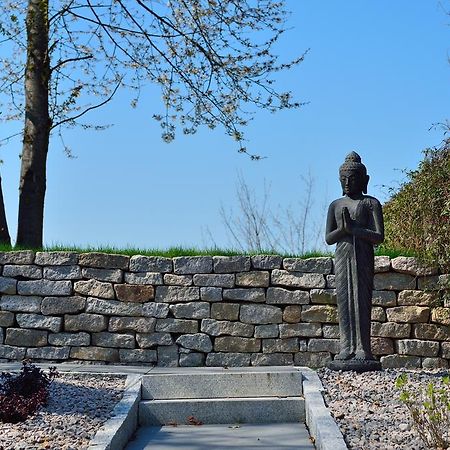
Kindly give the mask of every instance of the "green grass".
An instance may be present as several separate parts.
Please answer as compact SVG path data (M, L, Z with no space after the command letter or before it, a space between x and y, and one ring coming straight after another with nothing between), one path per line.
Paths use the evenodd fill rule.
M113 246L91 246L81 247L74 245L62 245L58 244L38 249L11 247L0 244L0 251L32 250L37 251L71 251L79 253L94 252L98 252L112 254L118 254L131 256L136 255L169 257L188 256L237 256L241 255L250 256L258 254L271 255L279 255L283 257L305 258L322 257L332 257L334 252L311 251L301 255L284 253L278 254L269 250L256 252L244 252L238 249L213 247L211 248L203 248L176 246L165 249L157 248L147 249L149 248L137 248L131 247L121 248ZM405 250L396 250L379 247L375 253L378 256L389 256L392 258L399 256L415 256L413 252Z

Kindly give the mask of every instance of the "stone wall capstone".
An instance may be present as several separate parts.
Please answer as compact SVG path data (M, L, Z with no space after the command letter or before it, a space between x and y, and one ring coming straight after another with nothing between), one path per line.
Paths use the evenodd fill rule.
M305 259L263 255L251 256L206 256L173 258L92 253L16 251L0 253L0 361L15 361L27 358L37 361L136 364L154 364L162 366L207 366L302 365L319 368L330 361L339 348L339 333L332 257ZM449 275L439 273L437 269L423 266L413 257L376 257L371 330L373 351L385 368L402 367L427 368L450 367L450 338Z

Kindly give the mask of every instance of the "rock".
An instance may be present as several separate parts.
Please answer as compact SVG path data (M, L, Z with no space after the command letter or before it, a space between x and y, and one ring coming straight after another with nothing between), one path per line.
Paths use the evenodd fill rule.
M0 327L8 327L13 326L14 322L14 315L12 312L6 311L0 311ZM0 306L1 308L1 303Z
M280 269L282 262L282 257L274 255L256 255L251 257L251 265L253 269L265 270Z
M83 313L75 315L68 315L68 314L64 316L64 325L65 331L78 331L97 332L105 330L107 327L107 319L102 315L96 314L92 314Z
M192 287L170 286L158 286L156 289L156 296L155 298L157 302L174 303L189 302L194 301L198 301L200 297L200 292L199 287Z
M259 352L261 348L261 339L229 336L225 336L223 337L216 337L214 344L214 352L235 352L242 353L255 352Z
M66 296L72 294L72 285L70 281L52 281L41 279L43 280L23 281L18 281L18 293L21 295L29 295L52 296Z
M292 271L307 273L326 274L331 274L333 267L333 261L331 257L318 257L316 258L309 258L305 259L299 258L285 258L283 261L283 267L285 270Z
M219 287L230 288L234 287L235 281L235 274L195 274L193 277L193 282L195 286Z
M184 354L180 354L179 359L179 365L182 367L200 367L205 365L205 356L203 353L199 353L191 352L193 353Z
M264 354L256 353L251 355L251 366L280 366L293 365L293 355L286 353L266 353Z
M200 333L193 334L186 334L179 337L176 341L176 343L186 348L194 350L201 352L207 353L211 351L213 347L210 337L208 335Z
M184 333L198 333L198 321L194 320L176 319L170 318L164 319L157 319L155 330L161 332Z
M394 352L394 347L393 340L388 338L380 337L372 337L371 340L371 349L373 354L377 356L384 355L393 354Z
M90 346L92 347L72 347L70 351L70 358L73 359L97 361L115 362L119 362L119 354L117 349L100 347Z
M386 309L387 319L390 322L403 322L408 323L427 322L430 314L430 308L426 307L414 306L400 306Z
M148 363L157 362L157 352L154 350L130 349L119 349L119 359L121 363Z
M115 295L113 287L111 283L97 281L97 280L92 279L87 281L78 281L74 283L74 291L79 294L87 296L98 297L106 299L114 299ZM50 293L45 295L51 295Z
M441 345L442 358L450 359L450 342L442 342Z
M42 278L42 268L35 265L6 265L3 267L3 271L2 275L5 277L20 277L27 278L38 279Z
M92 345L102 347L123 348L127 348L131 349L135 348L135 342L134 335L129 333L124 334L105 332L98 333L92 333Z
M0 299L0 309L15 312L34 312L38 313L41 311L41 307L42 297L32 296L26 296L28 297L21 296L17 296L3 295Z
M85 267L82 270L82 274L83 278L88 279L94 279L100 281L118 283L122 283L123 279L123 271L120 269L105 269Z
M424 341L416 339L407 339L403 340L396 340L396 349L398 354L403 355L421 356L430 357L434 357L438 355L439 349L439 343L431 341Z
M222 300L222 288L210 287L201 287L200 290L200 297L202 301L217 302Z
M56 346L90 346L90 337L89 333L83 332L77 333L50 333L48 336L48 344Z
M131 273L125 272L124 277L125 283L129 284L142 285L163 285L163 277L161 273L147 272Z
M15 264L19 265L22 264L33 264L35 257L35 253L30 250L25 250L21 251L0 252L0 265Z
M373 322L371 326L371 335L374 336L392 338L407 338L410 336L411 326L409 323L396 323L392 322L380 323Z
M280 338L301 337L320 337L322 334L322 329L320 323L300 323L296 324L283 324L279 325L280 334Z
M266 325L256 325L255 328L254 337L257 338L276 338L279 336L279 332L278 325L274 324L270 324Z
M253 271L249 272L241 272L236 274L236 285L242 287L268 287L269 285L270 277L269 272L265 271Z
M59 360L64 360L69 359L70 347L40 347L38 348L27 348L26 355L27 358L36 359Z
M291 272L284 270L280 270L274 269L272 272L272 284L290 287L294 287L306 289L315 288L325 288L326 284L325 279L323 274L307 273L295 272Z
M450 339L449 326L443 326L432 324L423 323L413 324L413 332L412 336L417 339L434 340L444 341Z
M245 324L238 322L220 321L212 319L203 319L201 322L201 331L209 335L214 336L228 335L232 336L236 336L249 337L253 336L254 330L254 325Z
M211 318L218 320L229 320L233 321L238 320L239 316L239 312L240 306L239 304L231 303L213 303L211 306Z
M438 369L442 368L447 369L448 367L448 362L446 359L440 358L436 358L424 357L426 358L422 358L422 368L427 369Z
M388 307L397 306L397 304L396 295L394 291L375 291L374 289L372 296L372 304L373 306L377 306Z
M173 258L174 269L174 273L179 275L190 274L212 273L213 265L213 258L209 256L200 256L186 257L181 257Z
M415 290L404 290L399 293L397 302L399 306L409 305L420 306L431 306L436 305L440 301L436 292L427 292Z
M266 305L242 305L240 309L240 321L244 323L254 324L258 324L282 323L282 309L274 306Z
M158 366L167 367L178 367L178 348L175 344L171 346L161 346L157 348L158 362Z
M326 275L326 288L329 289L335 289L335 275Z
M289 290L277 287L269 287L267 290L267 304L308 304L310 300L310 296L308 291L294 290Z
M385 322L386 320L386 316L384 308L373 306L371 310L371 320L374 321Z
M278 353L282 352L289 353L289 352L293 353L299 351L299 345L298 338L290 338L286 339L262 339L262 349L263 353Z
M250 257L244 256L213 256L214 270L215 273L232 273L249 271L251 267L251 261Z
M392 355L382 356L380 359L383 369L393 369L398 368L413 369L421 367L421 361L420 357L414 356L398 355L394 354Z
M140 333L149 333L154 331L156 323L156 319L152 318L144 317L110 317L109 323L108 332L133 331Z
M71 266L48 266L44 267L43 272L43 277L48 280L78 280L82 278L81 268L76 265Z
M58 317L54 317L46 316L30 313L31 314L18 313L16 316L16 320L19 326L22 328L41 329L51 331L55 333L59 332L61 328L62 324L62 318Z
M26 349L27 348L5 345L0 345L0 358L10 359L12 360L19 361L25 359Z
M450 325L450 308L442 307L436 307L438 308L433 308L431 311L431 321L439 324L446 325ZM420 322L427 322L424 320Z
M311 338L308 343L308 352L329 352L334 354L338 353L340 349L339 340L337 339L329 339Z
M332 359L330 352L313 352L315 353L307 352L298 352L300 353L295 353L294 358L294 364L297 366L304 366L308 367L315 368L323 367L330 363Z
M17 280L10 278L0 277L0 294L16 294L17 292Z
M160 333L155 332L151 333L136 333L136 339L139 347L144 348L155 347L160 345L165 346L173 344L172 336L168 333Z
M172 272L172 259L163 257L135 255L130 258L130 263L129 268L130 272L154 272L167 273Z
M143 312L143 305L129 302L125 302L114 300L108 300L90 297L87 300L85 309L87 313L93 313L109 315L132 316L141 316Z
M164 275L164 284L169 285L187 286L191 286L193 283L193 276L191 275L177 275L169 273L165 274Z
M250 365L251 357L250 353L208 353L206 360L206 366L217 367L245 367Z
M300 322L301 318L301 307L297 305L290 305L286 307L285 306L283 313L283 322L292 323L296 323Z
M388 272L390 269L391 265L390 258L387 256L375 256L374 259L374 271L375 273Z
M422 265L417 259L413 257L409 257L399 256L391 260L391 265L393 270L397 272L408 274L416 276L434 275L438 273L438 268L429 266L429 267Z
M124 301L134 302L141 303L146 302L155 298L154 287L147 285L117 284L113 286L116 293L116 296L119 300Z
M98 268L103 269L119 269L128 270L130 257L123 255L110 254L102 253L90 252L92 253L84 253L79 255L79 266Z
M302 321L307 322L337 323L338 323L337 307L329 305L306 305L302 307Z
M206 302L189 302L191 303L177 304L170 305L170 310L175 318L199 319L208 318L210 317L210 304Z
M407 274L399 273L394 273L391 272L387 273L379 273L374 275L374 290L393 290L416 289L416 281L415 277Z
M334 289L312 289L310 293L311 303L316 304L327 304L336 305L337 303L336 294L336 290Z
M42 314L47 315L56 315L71 314L80 312L84 310L86 303L86 298L79 296L71 296L67 297L45 297L42 301L41 306L41 310Z
M262 288L237 288L233 289L223 289L223 299L228 300L240 301L259 302L265 302L265 290Z
M48 333L47 331L33 330L13 328L8 328L6 331L6 335L5 344L10 345L16 346L31 347L38 347L47 345L47 339Z
M322 327L322 333L324 338L331 339L339 339L340 335L339 330L339 326L337 325L332 325L324 324Z
M78 254L74 252L62 251L57 251L53 252L36 252L34 263L43 266L62 266L67 265L69 266L78 264Z
M145 303L143 306L143 316L150 317L161 318L165 318L168 316L169 310L169 305L164 303L152 302L148 302L150 303Z

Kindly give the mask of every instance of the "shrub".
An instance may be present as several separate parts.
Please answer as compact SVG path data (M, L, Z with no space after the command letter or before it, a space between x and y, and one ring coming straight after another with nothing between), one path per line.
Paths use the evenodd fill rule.
M439 265L444 269L450 269L450 138L447 134L440 147L425 150L424 157L417 170L406 172L407 180L397 190L393 191L390 200L384 205L385 231L386 236L384 245L389 248L409 251L414 253L425 262ZM447 123L446 132L450 131Z
M414 427L422 440L428 448L442 450L450 447L450 399L449 395L450 381L450 376L443 376L440 384L429 382L426 388L418 389L408 388L408 375L404 373L396 379L396 387L401 390L400 399L407 407L410 413Z
M42 405L46 404L48 396L48 389L50 384L57 375L56 367L50 367L48 375L41 369L26 361L25 360L19 374L15 376L8 373L2 373L0 376L0 421L3 422L15 423L26 420L32 414Z

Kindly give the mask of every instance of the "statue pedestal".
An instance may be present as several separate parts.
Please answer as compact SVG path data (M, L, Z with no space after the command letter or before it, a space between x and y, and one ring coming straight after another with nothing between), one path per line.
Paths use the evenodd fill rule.
M352 359L348 360L335 360L331 362L327 365L328 368L335 371L354 371L359 373L371 371L378 371L382 369L381 362L374 360L359 360Z

